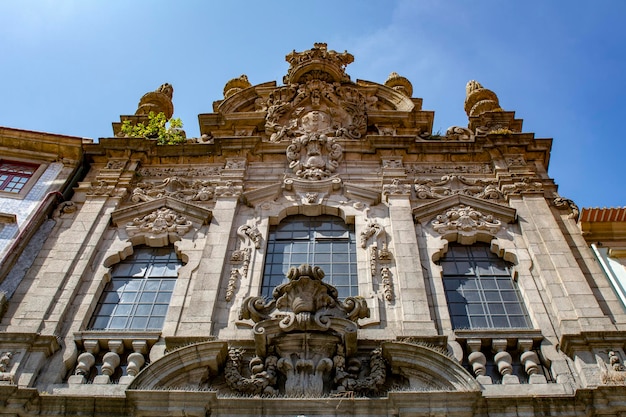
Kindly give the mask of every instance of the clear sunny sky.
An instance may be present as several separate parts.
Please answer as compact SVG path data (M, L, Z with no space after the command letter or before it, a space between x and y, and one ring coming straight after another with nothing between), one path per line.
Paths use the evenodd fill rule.
M383 83L393 70L412 81L415 97L422 97L424 109L435 111L434 133L454 125L467 126L467 118L463 110L466 82L473 78L497 94L504 109L516 111L516 117L524 120L524 132L534 132L537 138L554 138L549 173L559 186L559 193L582 207L626 207L626 62L626 0L534 0L514 1L490 0L387 0L243 1L1 0L0 5L0 79L4 83L0 103L0 126L94 138L112 136L111 123L119 120L119 114L133 114L142 95L167 81L174 86L175 117L181 118L188 137L198 136L197 114L212 112L212 102L223 98L224 82L245 73L253 85L276 80L280 85L289 65L283 59L289 51L310 49L314 42L326 42L329 49L353 53L356 61L346 68L351 78Z

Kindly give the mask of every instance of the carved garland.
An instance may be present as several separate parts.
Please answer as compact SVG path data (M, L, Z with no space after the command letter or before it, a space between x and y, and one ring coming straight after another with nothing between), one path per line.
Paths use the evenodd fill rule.
M384 296L387 301L393 301L394 297L393 284L391 276L391 272L389 265L392 260L392 254L387 245L386 233L383 226L379 224L376 220L369 220L366 226L360 235L360 243L362 248L367 248L367 242L371 239L373 241L369 247L370 272L372 277L375 277L379 271L379 264L384 265L380 270L381 281ZM378 250L378 241L382 241L382 249Z
M240 239L240 247L231 254L231 264L233 264L230 274L226 292L225 299L228 303L232 300L236 291L240 279L248 277L252 246L256 249L261 248L262 238L261 233L256 226L251 226L246 224L239 227L237 233Z

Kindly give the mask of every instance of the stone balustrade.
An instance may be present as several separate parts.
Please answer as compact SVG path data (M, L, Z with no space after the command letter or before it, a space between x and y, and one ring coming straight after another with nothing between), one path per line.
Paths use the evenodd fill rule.
M110 334L102 332L85 332L76 335L76 342L81 352L78 356L75 367L74 374L67 379L70 385L91 383L96 384L108 384L112 383L129 384L140 371L147 361L151 348L158 339L158 334L148 333L138 334L132 333L126 334L122 333Z
M470 372L475 376L477 381L483 385L488 385L497 382L504 384L517 384L521 383L538 384L548 383L547 371L542 365L537 349L541 339L533 334L509 337L501 337L496 334L491 335L478 333L474 334L466 334L467 338L457 339L463 350L463 361Z

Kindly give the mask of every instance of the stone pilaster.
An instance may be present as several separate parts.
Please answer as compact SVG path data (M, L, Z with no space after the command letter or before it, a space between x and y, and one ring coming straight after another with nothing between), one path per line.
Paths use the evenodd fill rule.
M408 194L390 194L387 198L389 210L389 215L391 226L389 231L395 252L397 271L397 277L394 277L394 283L397 287L397 301L402 305L402 315L401 320L404 334L411 334L417 330L422 334L436 334L436 329L429 310L427 293L421 265L417 239L412 215L411 206Z
M571 250L543 195L537 194L527 194L522 197L511 197L510 202L511 206L517 209L519 226L529 251L533 264L534 276L544 290L545 303L549 305L556 325L560 330L561 335L586 331L614 330L609 318L604 315Z

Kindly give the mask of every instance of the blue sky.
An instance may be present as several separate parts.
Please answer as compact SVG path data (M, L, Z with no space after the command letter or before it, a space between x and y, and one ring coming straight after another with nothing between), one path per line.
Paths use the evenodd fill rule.
M0 79L4 82L0 103L0 125L17 128L94 138L112 136L111 124L122 114L134 114L140 96L167 81L174 86L175 117L181 117L188 136L198 136L197 114L212 112L212 102L223 98L223 85L230 79L245 73L253 84L276 80L280 85L289 65L283 59L289 51L310 49L314 42L327 42L329 49L352 52L356 61L346 69L351 78L384 83L392 70L406 77L413 83L415 97L422 97L424 109L435 111L434 131L444 132L450 126L468 124L463 108L466 82L473 78L497 94L504 109L515 111L517 118L524 119L524 132L534 132L537 138L554 138L549 173L559 186L559 193L582 207L626 207L626 142L622 124L626 118L626 32L623 28L626 11L625 0L576 1L428 0L206 1L171 1L5 0L0 3Z

